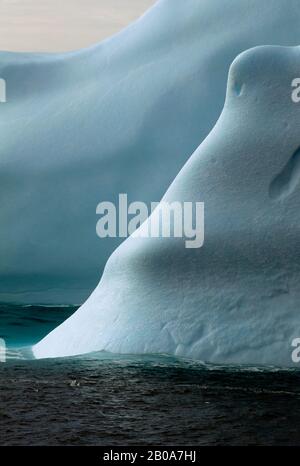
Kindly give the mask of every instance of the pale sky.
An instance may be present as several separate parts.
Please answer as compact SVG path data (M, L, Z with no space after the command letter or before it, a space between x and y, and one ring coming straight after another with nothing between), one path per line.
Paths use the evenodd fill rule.
M73 50L91 45L119 31L131 22L143 14L157 0L0 0L0 50L11 51L53 52Z

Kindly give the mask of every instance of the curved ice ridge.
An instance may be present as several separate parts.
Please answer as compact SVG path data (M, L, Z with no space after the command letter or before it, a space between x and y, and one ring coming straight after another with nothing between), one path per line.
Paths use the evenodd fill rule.
M94 288L107 260L120 241L116 239L100 240L95 233L97 204L102 201L116 201L119 193L127 193L129 201L159 201L170 184L189 157L211 130L222 110L229 66L238 53L255 46L265 44L296 45L300 44L300 0L225 0L160 0L142 18L114 37L87 49L65 54L36 54L0 53L0 77L6 80L7 102L0 105L1 152L0 157L0 301L24 303L82 303ZM242 80L235 80L234 93L243 99L248 91Z
M203 201L205 205L205 243L201 249L184 249L184 239L160 238L143 239L130 237L110 257L99 285L80 309L32 349L36 358L71 355L99 350L121 353L164 353L218 363L258 364L292 366L292 339L299 336L300 282L300 181L298 177L298 162L300 107L291 100L291 82L299 74L300 48L267 46L251 49L238 56L230 68L225 106L216 126L188 161L164 196L163 201Z

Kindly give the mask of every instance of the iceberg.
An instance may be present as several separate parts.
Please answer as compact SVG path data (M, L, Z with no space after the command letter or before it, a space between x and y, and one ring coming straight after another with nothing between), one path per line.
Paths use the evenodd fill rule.
M161 201L202 201L205 205L205 240L202 248L194 249L184 248L184 238L144 238L133 235L120 245L108 260L100 284L78 311L35 346L33 351L36 358L65 356L102 350L117 353L163 353L217 363L292 366L292 341L299 336L300 290L300 244L299 240L300 224L300 139L299 132L300 104L292 100L293 82L299 75L300 47L261 46L243 52L233 62L230 68L224 109L214 128L181 170ZM150 217L141 228L151 221Z
M96 205L102 201L116 202L119 193L127 193L130 201L158 201L189 157L212 129L223 107L229 65L239 53L254 46L266 44L283 45L296 45L300 43L300 10L298 0L277 0L261 1L219 0L160 0L140 19L119 34L90 48L65 54L42 54L0 53L0 75L3 99L5 82L5 102L0 103L1 150L0 161L0 301L26 303L82 303L96 285L108 257L120 243L122 239L99 239L96 234Z

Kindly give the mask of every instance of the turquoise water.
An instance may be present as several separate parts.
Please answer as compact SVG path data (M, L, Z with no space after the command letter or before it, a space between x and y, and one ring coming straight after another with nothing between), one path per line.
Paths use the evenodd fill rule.
M36 343L67 318L78 309L78 306L52 306L40 305L0 304L0 338L5 339L7 347L12 347L29 346Z

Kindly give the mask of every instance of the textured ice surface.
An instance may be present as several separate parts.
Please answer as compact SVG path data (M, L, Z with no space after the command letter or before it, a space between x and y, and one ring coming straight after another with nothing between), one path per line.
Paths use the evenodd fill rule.
M120 240L100 239L96 236L96 205L101 201L116 201L118 193L127 192L130 200L158 201L190 155L212 128L222 109L229 65L237 54L253 46L265 44L296 45L300 42L300 8L298 0L247 0L183 0L162 0L140 20L115 37L89 49L67 54L18 54L1 52L0 57L0 77L7 81L7 103L0 105L0 197L0 301L80 303L95 286L107 259ZM294 182L283 188L279 178L270 189L271 198L282 197L281 191L288 193ZM259 134L273 115L268 115L252 137L257 141L256 152L259 148ZM236 81L235 92L244 94L242 83ZM250 77L258 71L254 69L248 72ZM247 173L241 172L238 177L247 177ZM234 124L239 124L239 113Z
M99 285L86 302L75 314L33 348L36 357L61 356L100 350L122 353L166 353L219 363L272 364L284 366L292 365L291 352L291 340L299 335L300 291L299 287L300 273L300 178L298 157L300 144L299 126L300 106L291 100L291 81L299 75L300 48L267 46L252 49L241 54L234 61L230 69L225 107L213 130L188 161L164 196L164 201L205 201L205 243L201 249L185 249L183 239L161 238L141 239L130 237L110 257Z

